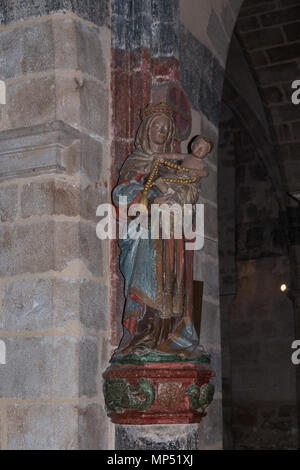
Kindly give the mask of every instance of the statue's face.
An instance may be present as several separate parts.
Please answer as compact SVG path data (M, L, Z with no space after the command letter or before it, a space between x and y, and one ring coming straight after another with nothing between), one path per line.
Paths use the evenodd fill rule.
M170 121L167 117L163 115L159 115L153 119L149 132L150 142L156 145L162 145L166 143L169 134L170 126Z
M203 139L199 139L194 145L192 149L192 154L196 157L201 159L208 155L208 154L210 151L210 144L206 141Z

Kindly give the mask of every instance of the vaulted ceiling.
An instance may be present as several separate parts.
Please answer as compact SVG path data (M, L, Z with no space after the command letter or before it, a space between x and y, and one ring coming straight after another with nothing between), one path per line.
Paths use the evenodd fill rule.
M271 121L274 131L274 139L278 145L283 178L287 192L293 192L300 189L300 105L293 104L291 98L293 92L291 85L294 80L300 80L300 0L245 0L240 12L236 27L236 34L247 57L260 93L261 97Z

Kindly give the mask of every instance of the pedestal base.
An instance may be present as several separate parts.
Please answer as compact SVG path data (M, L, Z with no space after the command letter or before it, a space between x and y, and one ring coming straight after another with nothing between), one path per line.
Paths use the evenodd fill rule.
M112 365L104 372L104 394L108 415L114 423L123 424L147 425L154 424L174 424L199 423L205 415L205 409L213 400L214 386L208 382L215 374L208 365L184 362L186 363L163 363L136 365Z
M147 426L133 425L116 425L116 431L115 450L185 450L196 450L199 448L200 432L200 424L179 424L177 425L151 425Z

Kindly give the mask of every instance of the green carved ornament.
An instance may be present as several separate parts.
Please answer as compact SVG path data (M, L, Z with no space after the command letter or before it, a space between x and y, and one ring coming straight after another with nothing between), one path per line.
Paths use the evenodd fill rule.
M141 378L135 386L128 384L125 379L107 379L104 383L104 394L107 411L121 412L126 409L130 409L144 411L150 408L153 404L155 400L155 388L149 379Z

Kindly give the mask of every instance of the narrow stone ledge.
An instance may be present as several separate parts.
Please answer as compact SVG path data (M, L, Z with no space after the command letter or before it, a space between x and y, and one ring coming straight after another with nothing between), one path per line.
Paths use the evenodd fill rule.
M15 179L33 176L43 174L75 174L79 172L92 181L98 181L100 176L102 165L102 144L97 140L67 124L62 121L53 121L53 122L15 129L11 129L0 132L0 182L10 179Z

